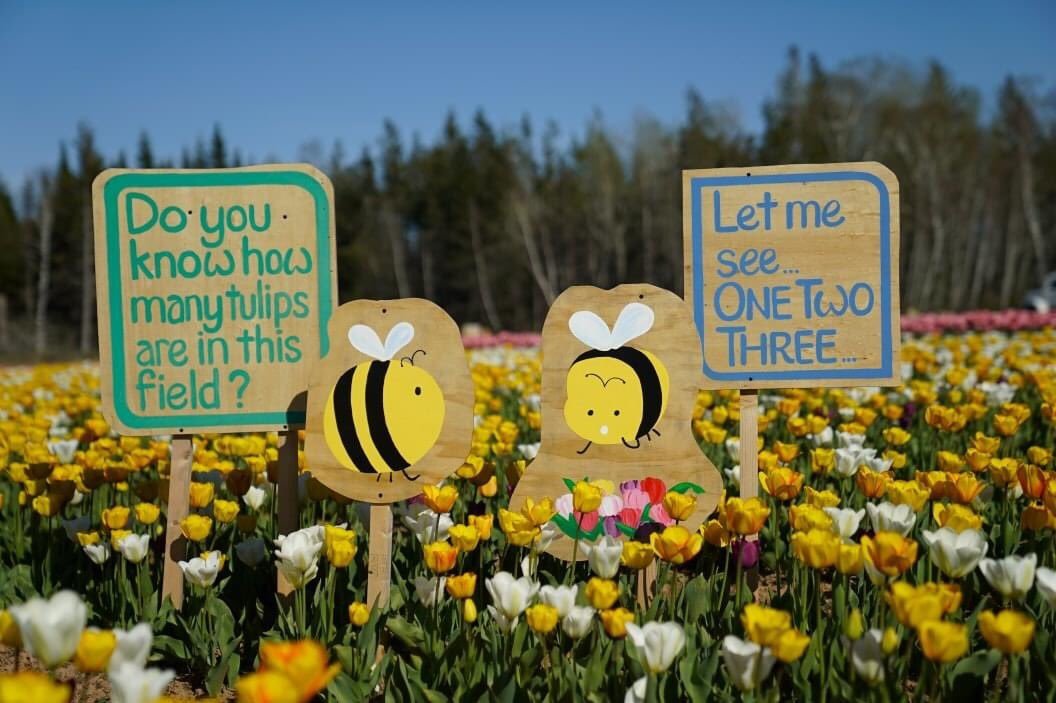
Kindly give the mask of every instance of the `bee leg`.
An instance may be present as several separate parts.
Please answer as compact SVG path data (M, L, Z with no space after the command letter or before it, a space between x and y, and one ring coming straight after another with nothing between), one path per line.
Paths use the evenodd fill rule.
M376 474L376 482L380 483L381 481L382 476L379 472L379 474Z
M661 433L655 428L654 428L650 431L653 432L659 437L661 436Z
M583 449L577 451L577 455L578 454L582 455L583 454L589 449L593 442L589 441L588 442L583 448Z
M389 474L389 480L390 484L393 483L394 478L393 477L393 472L390 471Z
M636 438L634 446L632 445L625 440L625 439L621 437L621 442L627 447L632 449L636 449L640 447L640 439Z
M422 475L410 475L406 470L401 472L401 473L409 482L413 482L418 480Z

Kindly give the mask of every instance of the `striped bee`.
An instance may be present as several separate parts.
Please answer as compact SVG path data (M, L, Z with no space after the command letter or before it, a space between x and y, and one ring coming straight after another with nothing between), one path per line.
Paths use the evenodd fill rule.
M425 370L415 365L415 357L427 354L422 348L398 359L393 358L414 338L414 326L407 322L400 322L390 330L384 343L371 327L357 323L349 329L348 337L353 347L371 358L354 366L343 373L334 385L327 399L323 425L326 444L339 463L349 470L376 475L379 481L387 473L390 483L397 472L410 481L418 480L406 471L422 458L436 443L443 425L445 406L443 395L435 379Z
M655 427L665 412L669 391L669 375L663 363L650 352L625 345L649 331L654 323L654 311L648 306L637 302L626 305L621 311L612 329L594 312L580 310L569 318L569 328L576 338L590 348L575 359L567 374L564 413L567 425L588 443L576 453L584 454L592 444L621 444L632 449L639 448L641 438L651 439L652 435L661 436Z

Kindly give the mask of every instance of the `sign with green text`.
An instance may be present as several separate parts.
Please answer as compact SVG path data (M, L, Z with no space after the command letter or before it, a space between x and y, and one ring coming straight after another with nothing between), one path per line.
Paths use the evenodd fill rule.
M103 406L109 422L122 434L141 434L281 430L303 425L310 367L329 349L327 325L338 295L334 265L334 219L332 187L326 176L310 165L283 165L217 170L106 170L93 183L97 291Z
M692 304L703 351L704 387L745 389L899 384L899 188L895 174L877 162L776 166L683 171L685 282L685 298Z

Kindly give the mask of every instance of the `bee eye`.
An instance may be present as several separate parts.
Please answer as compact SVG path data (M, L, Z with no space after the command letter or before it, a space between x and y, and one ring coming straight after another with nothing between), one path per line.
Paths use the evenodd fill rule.
M416 396L420 396L422 393L422 389L420 386L416 386L418 387L415 387L414 392Z
M587 412L588 417L589 416L593 416L594 412L594 410L593 409L589 409Z
M620 411L619 410L615 410L614 412L614 416L618 416L620 415Z

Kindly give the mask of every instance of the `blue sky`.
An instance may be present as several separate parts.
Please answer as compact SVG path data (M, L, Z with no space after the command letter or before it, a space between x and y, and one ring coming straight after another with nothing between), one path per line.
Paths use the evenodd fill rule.
M1056 84L1056 4L1049 2L863 2L593 3L581 2L385 4L383 9L358 8L351 3L291 2L19 2L0 0L0 178L13 187L35 168L55 162L60 140L71 138L79 119L92 124L104 154L133 153L138 132L148 130L160 156L172 156L220 123L232 144L254 158L296 159L301 145L315 138L328 146L339 137L350 155L377 141L383 118L391 117L404 133L432 140L451 108L465 119L479 107L501 126L512 127L526 113L538 124L554 118L566 134L578 134L596 109L614 130L628 130L635 116L645 111L670 124L683 116L685 89L694 85L705 97L734 104L748 129L760 128L760 104L771 92L790 43L819 54L826 66L867 54L903 58L919 66L932 57L944 62L957 80L979 86L989 98L1007 73L1037 77L1046 92Z

